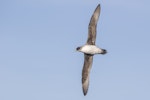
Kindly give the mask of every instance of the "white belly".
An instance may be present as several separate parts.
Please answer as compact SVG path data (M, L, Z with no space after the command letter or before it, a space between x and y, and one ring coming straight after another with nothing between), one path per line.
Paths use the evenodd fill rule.
M94 45L84 45L81 49L80 51L87 54L97 54L102 52L102 50L96 46Z

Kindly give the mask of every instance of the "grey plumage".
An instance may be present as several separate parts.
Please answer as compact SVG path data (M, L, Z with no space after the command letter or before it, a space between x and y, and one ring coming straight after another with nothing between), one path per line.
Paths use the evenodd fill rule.
M93 59L93 55L85 54L84 55L84 63L82 73L82 86L84 95L86 95L88 90L89 84L90 70L92 66Z
M93 59L93 55L84 54L84 63L82 73L82 86L84 95L86 95L88 90L89 84L90 70L92 66ZM91 18L88 28L88 36L87 43L85 44L94 45L95 45L96 37L96 31L97 23L100 13L100 3L95 10Z
M83 52L84 54L84 63L82 73L82 87L84 95L86 95L88 90L89 84L90 71L92 66L93 58L94 54L106 54L107 51L105 49L97 48L99 47L95 46L96 36L96 32L97 24L100 14L100 3L96 8L91 18L88 28L88 38L86 44L86 45L79 47L77 47L77 51Z
M96 33L97 23L99 18L100 12L100 3L95 10L91 18L88 28L88 35L87 44L91 45L95 45L96 37Z

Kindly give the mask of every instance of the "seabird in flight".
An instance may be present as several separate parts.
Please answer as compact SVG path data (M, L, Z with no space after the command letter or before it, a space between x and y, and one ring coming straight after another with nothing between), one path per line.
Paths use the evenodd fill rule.
M98 47L95 45L96 35L96 30L98 19L99 19L100 11L101 7L100 9L100 3L96 8L91 18L88 28L88 36L87 43L84 45L76 48L77 51L84 53L84 63L82 73L82 86L84 95L86 95L88 90L89 84L90 68L91 70L93 60L93 56L96 54L105 54L108 52L104 49L102 49Z

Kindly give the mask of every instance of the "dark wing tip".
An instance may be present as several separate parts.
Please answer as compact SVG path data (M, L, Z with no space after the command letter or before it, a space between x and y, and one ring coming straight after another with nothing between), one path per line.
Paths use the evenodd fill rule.
M89 82L89 75L86 75L88 74L84 73L82 78L82 87L84 96L86 96L87 92L88 92ZM85 78L84 76L84 74L86 76ZM89 70L88 68L87 70ZM88 73L89 74L89 71Z
M98 5L95 10L95 11L98 10L100 11L101 7L99 3Z
M86 96L87 92L83 92L84 96Z
M99 3L97 7L96 8L96 9L100 9L101 7L101 5Z
M83 88L83 92L84 96L86 96L88 89Z
M100 7L100 5L99 3L97 7Z
M83 83L83 77L82 80L82 87L84 96L86 96L86 95L88 91L89 83L89 78L88 76L86 80L85 79Z

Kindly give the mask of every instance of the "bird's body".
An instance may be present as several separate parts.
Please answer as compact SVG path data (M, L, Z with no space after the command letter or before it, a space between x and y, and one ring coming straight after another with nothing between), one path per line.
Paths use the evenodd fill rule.
M94 45L85 45L81 47L78 51L83 52L83 53L92 55L97 54L103 54L104 52L104 50L99 48L100 47L98 47Z
M100 3L96 8L91 18L88 28L88 38L86 44L82 46L76 48L77 51L84 53L84 63L82 73L82 86L84 95L86 95L88 90L89 84L89 79L91 67L92 67L93 57L96 54L106 54L107 51L104 49L102 49L98 47L95 45L96 37L96 29L98 20L100 13Z

